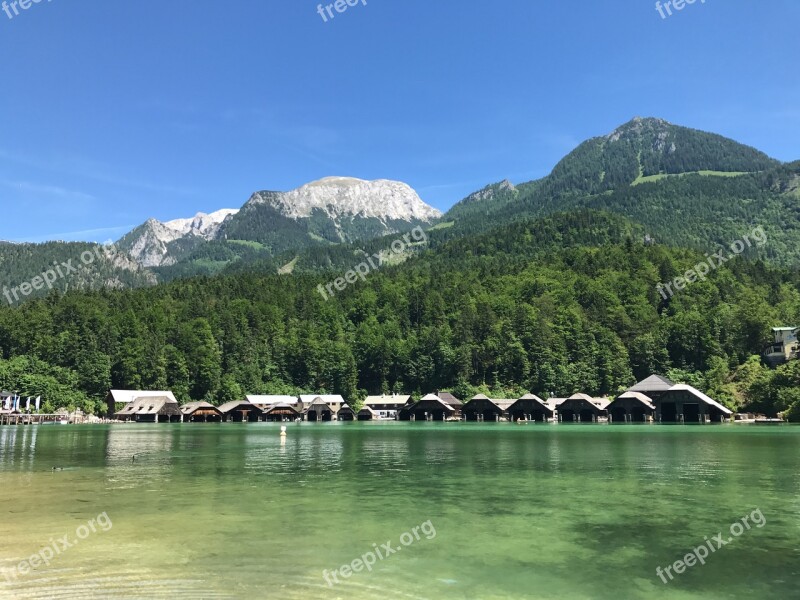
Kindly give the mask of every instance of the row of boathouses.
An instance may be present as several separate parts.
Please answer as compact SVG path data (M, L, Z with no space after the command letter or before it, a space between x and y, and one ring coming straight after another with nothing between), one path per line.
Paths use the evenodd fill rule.
M732 411L695 388L684 384L676 384L661 376L654 375L640 382L614 399L593 397L580 392L566 398L550 398L545 400L533 394L527 394L518 399L491 399L484 395L477 395L465 403L448 392L431 393L414 402L411 396L398 394L367 397L362 408L356 412L340 395L289 395L249 396L242 400L215 406L207 402L192 402L181 406L170 391L134 391L112 390L107 399L110 417L123 421L146 422L230 422L353 421L389 420L412 421L544 422L619 423L698 423L723 422L732 417Z

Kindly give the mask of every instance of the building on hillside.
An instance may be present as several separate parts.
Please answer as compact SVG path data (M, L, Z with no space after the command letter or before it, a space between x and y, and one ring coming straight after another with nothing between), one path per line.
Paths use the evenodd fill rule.
M492 400L483 394L478 394L468 401L462 408L462 414L465 421L486 421L495 422L499 421L505 417L507 409L513 402L508 400Z
M583 423L605 421L608 415L607 408L610 402L607 398L593 398L586 394L578 393L571 396L560 403L557 410L559 421L564 422L579 422Z
M368 396L363 405L370 408L373 412L374 418L379 419L396 419L398 411L408 404L411 399L411 395L397 394L390 395Z
M110 390L106 398L107 410L108 417L112 417L125 406L130 404L136 400L150 398L166 398L173 402L178 403L174 395L171 391L154 391L132 390Z
M776 327L772 329L774 338L774 342L764 350L764 359L770 367L774 368L800 356L800 345L798 342L798 334L800 328L796 327Z
M117 419L123 421L133 421L139 423L181 422L183 417L179 404L176 399L165 396L147 396L143 397L138 397L112 416Z
M224 404L218 407L223 415L223 421L228 422L259 422L264 412L259 407L245 400L241 401L232 401Z
M222 422L223 414L218 408L207 402L190 402L180 407L184 422Z
M507 412L510 420L515 421L526 420L524 421L546 422L552 420L554 417L556 409L547 405L544 400L533 394L530 393L523 396L508 407Z
M655 407L655 420L659 422L676 423L691 423L720 422L732 418L733 412L725 406L693 387L685 384L676 384L663 376L653 375L638 383L627 392L639 392L647 396Z
M409 421L443 421L457 417L457 410L436 394L428 394L416 403L405 406L398 412L399 420Z
M655 420L656 408L653 400L643 393L630 391L622 394L612 401L608 408L610 422L615 423L640 422L652 422Z

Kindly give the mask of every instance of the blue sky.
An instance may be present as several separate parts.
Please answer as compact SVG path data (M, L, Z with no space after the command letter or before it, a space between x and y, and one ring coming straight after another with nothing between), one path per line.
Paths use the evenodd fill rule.
M0 13L0 239L38 241L49 239L108 241L151 217L165 220L242 205L256 189L287 190L328 175L397 179L411 184L425 201L443 210L478 188L506 177L517 183L546 175L559 159L585 138L606 133L635 116L658 116L679 124L714 131L756 147L781 160L800 160L800 83L798 77L800 3L795 0L700 0L663 20L650 0L545 1L517 0L368 0L324 23L313 0L160 1L54 0L35 4L11 19Z

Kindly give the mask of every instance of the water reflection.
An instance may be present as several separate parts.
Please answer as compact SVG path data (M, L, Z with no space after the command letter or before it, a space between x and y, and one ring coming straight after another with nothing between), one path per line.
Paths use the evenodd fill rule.
M279 424L131 425L104 427L0 427L0 518L4 518L0 546L0 565L17 563L52 537L105 510L114 520L114 529L64 558L60 564L13 590L13 597L186 597L271 597L291 598L368 597L472 598L597 597L599 589L632 591L630 597L722 598L734 578L739 586L755 581L766 597L796 597L797 523L800 516L800 429L779 431L725 427L629 427L414 423L408 424L291 424L282 440ZM670 586L667 594L652 581L654 569L758 505L770 523L702 571ZM436 525L438 536L380 564L377 571L332 592L321 581L321 569L337 567L428 519ZM280 566L280 584L267 584L265 578L275 564ZM50 473L52 465L64 465L65 472Z
M0 470L9 470L14 467L23 470L30 470L33 466L36 449L36 443L38 427L31 426L0 427Z

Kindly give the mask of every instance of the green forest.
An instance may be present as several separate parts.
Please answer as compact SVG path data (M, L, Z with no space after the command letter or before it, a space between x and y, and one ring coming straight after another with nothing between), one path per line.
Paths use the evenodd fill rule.
M367 395L393 391L420 394L447 388L463 399L479 391L508 398L531 390L541 396L563 396L578 392L611 396L652 372L695 385L734 409L746 407L772 414L782 410L800 419L800 368L797 361L774 371L763 366L758 355L770 339L770 327L800 322L800 274L740 256L666 301L655 286L680 275L705 257L698 251L642 242L641 226L613 213L583 209L504 225L483 234L442 240L398 265L386 266L326 302L315 289L341 273L334 270L283 275L249 272L177 280L157 286L128 290L71 291L0 310L0 387L43 398L46 410L68 405L99 413L108 389L172 389L181 401L206 400L218 404L250 394L285 393L338 393L356 405Z

